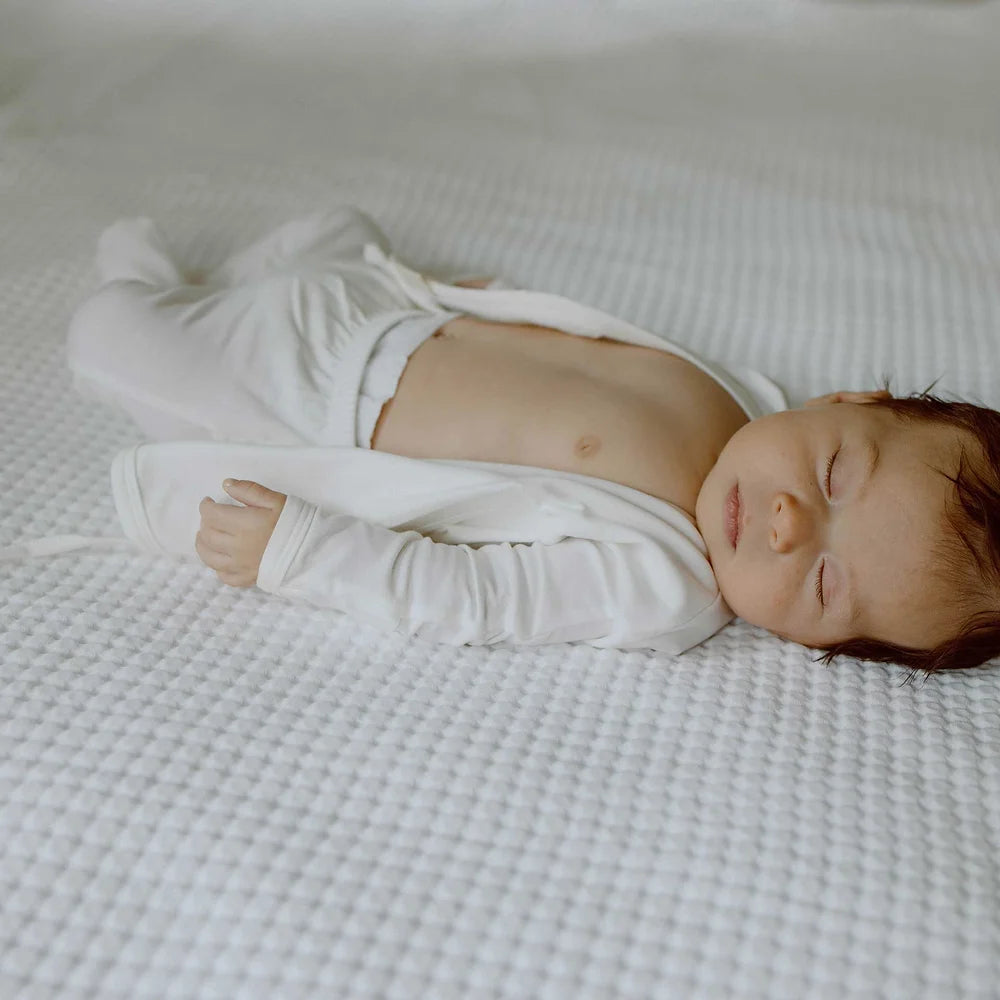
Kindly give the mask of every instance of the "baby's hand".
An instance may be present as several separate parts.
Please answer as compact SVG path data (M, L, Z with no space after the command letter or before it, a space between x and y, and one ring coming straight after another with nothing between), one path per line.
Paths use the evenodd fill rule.
M255 482L226 479L223 486L228 494L246 506L241 507L215 502L207 496L200 502L201 525L195 540L196 552L205 564L216 571L220 582L236 587L249 587L256 583L261 559L286 501L286 495L271 490Z

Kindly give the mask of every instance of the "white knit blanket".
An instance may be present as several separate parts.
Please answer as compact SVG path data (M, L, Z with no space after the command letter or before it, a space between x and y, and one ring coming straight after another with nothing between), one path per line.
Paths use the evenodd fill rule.
M342 616L223 586L199 566L109 549L0 564L0 997L523 998L994 998L1000 986L1000 669L906 682L902 669L845 660L824 668L805 650L738 623L679 659L566 645L530 650L443 647L380 634ZM115 533L107 472L112 455L140 438L125 416L74 396L61 353L67 316L91 287L94 238L120 215L150 214L195 264L314 207L353 201L383 222L401 258L432 272L492 275L582 300L726 363L762 369L798 400L838 388L870 388L886 373L899 393L927 387L1000 406L1000 3L824 3L813 0L353 2L0 0L0 546L36 536Z

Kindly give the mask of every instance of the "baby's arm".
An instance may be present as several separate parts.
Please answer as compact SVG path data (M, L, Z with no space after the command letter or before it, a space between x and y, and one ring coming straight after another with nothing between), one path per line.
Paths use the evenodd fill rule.
M269 489L256 482L226 479L223 485L229 495L244 505L240 507L216 502L206 496L199 506L201 525L195 540L196 552L205 564L215 570L221 582L236 587L249 587L256 583L262 557L286 501L286 495Z
M230 495L249 505L245 509L203 501L197 553L225 582L247 587L255 580L264 591L340 611L387 631L403 631L420 639L457 644L588 642L596 647L651 648L676 654L708 637L730 618L702 552L682 532L657 538L633 530L630 540L608 541L569 537L554 542L465 544L440 542L415 530L395 529L348 514L327 513L297 497L281 495L249 481L226 488Z

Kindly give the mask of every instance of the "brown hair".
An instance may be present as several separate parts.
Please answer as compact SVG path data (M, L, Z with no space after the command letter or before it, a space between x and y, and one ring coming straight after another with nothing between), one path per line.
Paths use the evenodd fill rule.
M946 511L946 520L954 533L942 553L945 570L957 596L966 607L989 607L966 615L955 634L932 649L914 649L864 637L860 637L822 647L827 652L819 659L827 664L839 654L876 661L896 663L928 672L976 667L1000 654L1000 412L964 401L948 401L930 394L933 384L926 390L907 397L878 399L866 405L886 407L905 422L920 420L955 427L977 446L980 453L974 460L963 443L956 475L941 472L955 484L955 498ZM887 378L883 388L890 389Z

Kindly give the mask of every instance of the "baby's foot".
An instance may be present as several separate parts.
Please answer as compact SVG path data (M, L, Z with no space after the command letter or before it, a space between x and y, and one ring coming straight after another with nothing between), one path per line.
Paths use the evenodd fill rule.
M184 279L178 269L161 231L153 220L146 217L120 219L107 228L100 236L97 249L97 265L102 283L118 280L136 280L159 286L170 286L184 283Z

